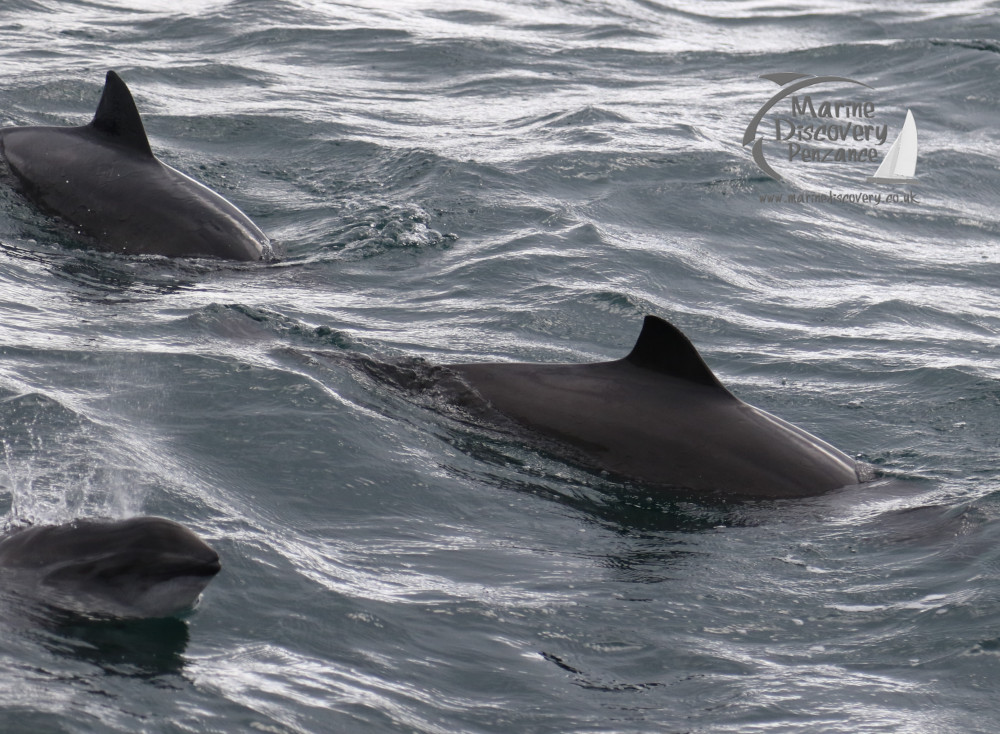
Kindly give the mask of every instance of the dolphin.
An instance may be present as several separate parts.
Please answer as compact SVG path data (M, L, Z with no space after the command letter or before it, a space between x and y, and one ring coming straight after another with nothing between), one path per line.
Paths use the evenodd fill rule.
M728 497L781 498L813 496L866 480L864 468L846 454L800 428L740 400L723 386L685 335L669 322L652 315L646 316L638 339L628 356L614 361L583 364L477 363L445 365L502 416L568 450L570 456L591 467L647 485Z
M92 122L80 127L15 127L0 129L0 152L16 178L19 190L41 209L68 222L99 249L135 255L151 254L175 257L215 257L246 261L261 260L270 246L267 236L239 209L214 191L157 159L151 149L140 117L128 87L114 71L108 71L103 92Z
M97 617L128 618L155 618L171 616L191 608L203 590L221 568L218 554L194 533L178 523L158 517L139 517L122 520L79 519L63 525L32 526L14 530L0 540L0 580L8 587L58 608Z

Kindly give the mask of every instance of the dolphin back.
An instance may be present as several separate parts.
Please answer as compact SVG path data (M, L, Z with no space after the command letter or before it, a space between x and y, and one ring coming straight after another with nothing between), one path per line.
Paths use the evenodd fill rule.
M710 370L694 346L680 330L657 316L647 316L633 349L623 360L582 364L485 363L449 365L490 407L530 431L570 448L562 453L572 460L641 484L673 490L729 496L771 498L815 495L860 481L855 460L800 428L745 403L730 393Z
M19 127L0 130L0 144L4 157L23 194L44 211L65 221L98 249L137 255L160 255L172 257L216 257L246 261L262 259L270 248L269 239L244 213L218 193L158 160L152 153L139 113L126 84L110 70L93 121L81 127Z

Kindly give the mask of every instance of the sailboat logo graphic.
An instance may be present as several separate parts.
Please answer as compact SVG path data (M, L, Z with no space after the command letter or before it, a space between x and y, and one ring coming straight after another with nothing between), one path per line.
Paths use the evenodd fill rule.
M915 173L918 146L917 131L911 110L907 111L902 129L874 175L867 178L867 183L892 184L912 183L916 180Z

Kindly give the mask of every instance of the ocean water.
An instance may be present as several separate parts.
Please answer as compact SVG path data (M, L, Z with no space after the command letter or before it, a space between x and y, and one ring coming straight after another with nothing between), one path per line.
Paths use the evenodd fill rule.
M1000 21L991 2L824 3L496 0L332 3L318 0L10 0L0 10L0 125L84 124L94 112L106 69L115 68L132 88L156 154L232 199L275 240L276 258L262 265L123 257L80 249L64 228L4 187L0 192L0 501L7 523L156 513L187 524L218 548L224 568L186 618L119 624L60 618L0 593L0 730L7 732L995 732L1000 661L1000 348L998 308ZM714 504L655 496L463 419L438 392L406 393L362 369L363 357L384 361L585 361L618 358L631 347L646 312L681 326L725 384L743 399L790 420L878 468L880 480L808 500ZM768 139L765 155L785 181L766 177L741 141L749 120L780 87L759 75L780 72L847 77L867 84L816 87L813 98L873 101L891 144L909 108L919 128L918 183L894 188L864 183L874 165L787 160L787 143ZM916 201L849 202L844 194L915 193Z

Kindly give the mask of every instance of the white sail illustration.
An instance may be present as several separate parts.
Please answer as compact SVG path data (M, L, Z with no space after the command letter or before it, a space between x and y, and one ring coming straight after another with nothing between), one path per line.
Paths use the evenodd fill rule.
M874 175L867 178L867 182L888 184L909 183L915 181L915 171L918 147L916 126L911 111L907 110L906 116L902 129Z

